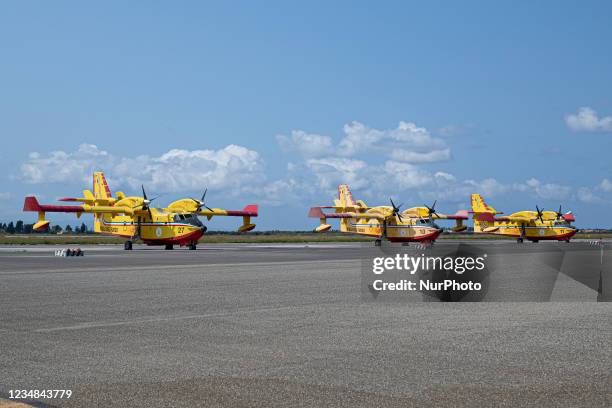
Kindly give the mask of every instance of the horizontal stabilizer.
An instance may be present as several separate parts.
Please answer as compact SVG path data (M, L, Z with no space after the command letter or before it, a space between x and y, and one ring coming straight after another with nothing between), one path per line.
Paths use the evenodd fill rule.
M243 210L228 210L226 211L228 216L250 216L257 217L258 215L258 205L256 204L251 204L244 207Z
M352 218L356 217L356 215L352 213L324 213L321 209L325 207L311 207L309 211L308 216L312 218Z
M83 206L73 206L51 205L43 205L39 204L38 200L33 196L29 196L25 198L24 204L23 211L38 212L58 212L75 213L79 213L84 211Z

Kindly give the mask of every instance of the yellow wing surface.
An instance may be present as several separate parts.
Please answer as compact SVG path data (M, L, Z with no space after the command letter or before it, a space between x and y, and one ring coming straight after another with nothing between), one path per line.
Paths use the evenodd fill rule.
M250 223L250 217L258 217L258 205L254 204L247 205L241 210L230 210L219 208L210 208L201 209L202 204L196 200L189 198L184 198L176 201L170 204L165 210L170 212L183 213L192 213L201 216L206 216L209 221L212 217L219 216L230 216L243 217L243 225L239 229L240 232L244 232L252 230L257 225Z

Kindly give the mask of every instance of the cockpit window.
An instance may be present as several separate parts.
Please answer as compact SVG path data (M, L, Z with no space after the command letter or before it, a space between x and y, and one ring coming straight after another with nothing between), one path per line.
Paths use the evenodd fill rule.
M196 214L187 213L189 214L175 214L173 218L174 222L180 222L185 223L196 226L201 226L203 225L199 219Z

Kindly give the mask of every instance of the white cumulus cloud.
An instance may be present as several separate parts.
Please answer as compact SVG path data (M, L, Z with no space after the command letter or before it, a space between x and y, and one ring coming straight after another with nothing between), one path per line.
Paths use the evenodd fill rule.
M230 145L218 150L193 150L173 149L159 156L142 155L134 157L117 156L109 153L91 144L82 144L75 152L54 151L46 155L35 152L29 155L28 160L21 165L21 177L25 182L35 184L53 182L91 182L92 171L104 171L111 185L127 187L137 189L142 183L151 190L167 192L176 192L200 190L206 187L214 189L232 191L238 193L243 189L249 188L254 184L262 185L265 180L263 163L258 153L241 146Z
M612 116L607 116L599 118L597 112L589 107L580 107L577 114L570 114L566 115L565 120L566 124L571 130L579 132L612 132Z
M570 186L553 183L541 183L538 179L532 178L527 180L524 184L516 183L512 186L513 189L519 191L530 191L535 194L536 197L547 200L557 199L562 200L568 199L571 195L572 189Z
M451 158L451 151L442 139L432 137L426 128L419 127L413 123L401 121L396 129L382 130L368 127L362 123L355 121L343 127L344 136L335 145L331 137L298 130L291 131L291 135L278 135L277 140L280 146L287 151L296 151L306 158L341 157L357 158L379 156L396 161L418 164L446 161Z
M326 190L335 189L340 184L351 184L358 188L367 187L369 183L368 165L364 161L346 158L329 157L331 158L311 159L307 159L306 164L307 168L311 171L319 187Z
M357 121L347 124L343 128L345 135L338 144L338 154L345 156L353 156L361 154L381 153L396 161L403 161L417 163L426 163L448 160L450 156L450 152L443 140L432 137L426 128L416 126L414 123L401 121L396 129L385 130L373 129Z
M76 151L72 152L56 151L52 151L48 155L44 156L37 152L30 153L27 162L21 165L21 175L24 181L34 184L46 182L53 182L82 181L91 180L92 171L98 166L107 166L111 165L113 161L111 156L105 151L92 144L81 144Z
M602 191L607 192L612 192L612 181L611 181L607 179L605 177L599 185L599 187Z
M310 134L300 130L293 130L290 136L282 135L277 135L276 138L280 146L284 149L290 151L294 150L306 157L319 157L331 153L333 146L332 139L329 137L316 134Z

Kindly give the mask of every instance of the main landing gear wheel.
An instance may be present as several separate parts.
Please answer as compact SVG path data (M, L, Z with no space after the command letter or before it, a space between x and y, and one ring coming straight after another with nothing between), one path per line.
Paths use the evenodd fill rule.
M375 245L376 247L380 247L382 244L382 240L380 239L376 239L375 241Z
M166 244L165 246L165 250L173 250L173 245L171 244Z
M517 238L517 243L523 243L524 239L522 238Z
M132 241L128 241L130 240L126 241L125 240L124 246L124 250L132 250Z
M188 245L189 250L196 250L197 248L197 244L194 242L193 242L189 244L189 247Z

